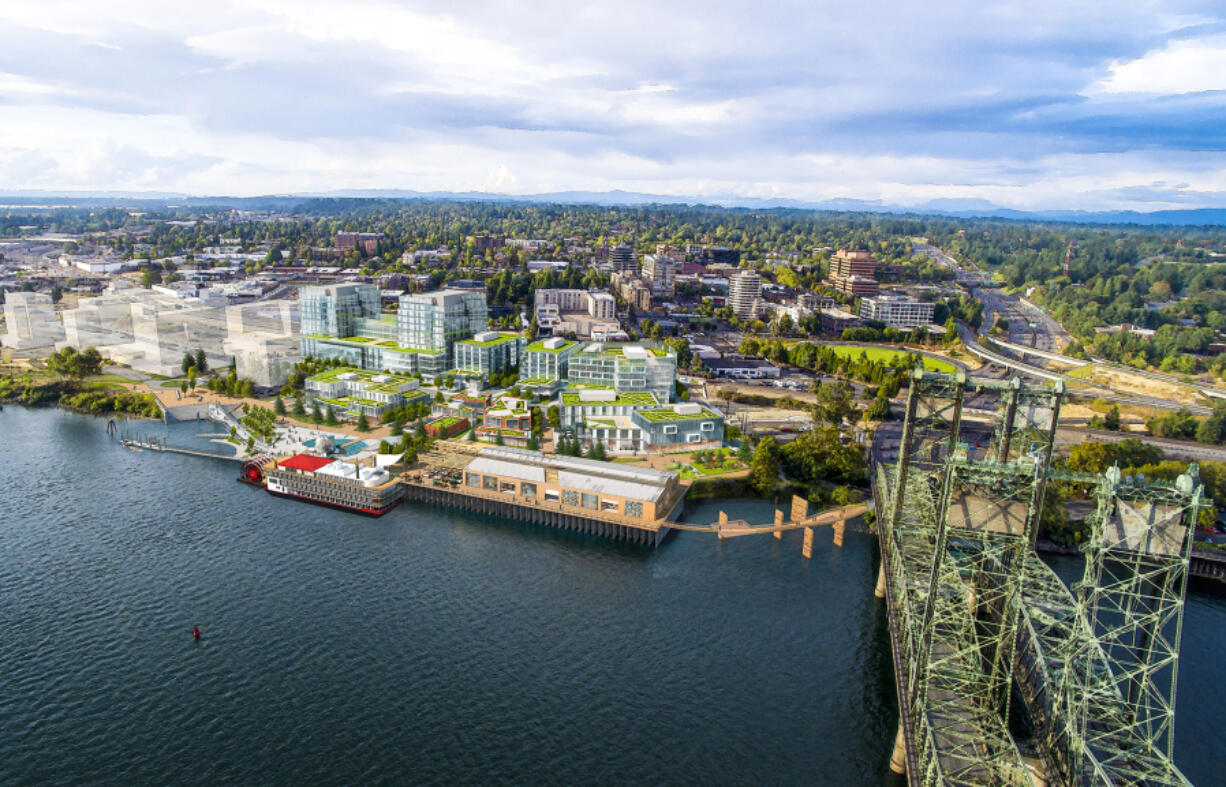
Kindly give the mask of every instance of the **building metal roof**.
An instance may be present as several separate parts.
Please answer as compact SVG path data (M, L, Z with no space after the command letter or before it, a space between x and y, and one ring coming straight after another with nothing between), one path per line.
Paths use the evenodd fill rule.
M505 461L495 458L483 456L477 456L465 469L472 472L495 475L532 482L545 482L545 472L544 467L509 461Z
M664 486L677 474L664 471L583 458L547 455L540 452L509 447L489 446L481 449L480 457L503 459L510 462L535 465L543 468L548 467L588 474L597 474L615 479Z
M558 470L558 483L563 487L643 501L654 502L664 495L666 487L613 479L574 471Z

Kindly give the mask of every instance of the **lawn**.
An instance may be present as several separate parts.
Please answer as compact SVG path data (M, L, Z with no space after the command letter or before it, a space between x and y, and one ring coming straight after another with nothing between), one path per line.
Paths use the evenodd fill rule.
M671 471L679 473L682 480L692 480L698 478L721 475L745 470L749 466L737 459L736 452L732 449L719 449L720 460L717 464L709 465L696 462L685 463L677 462L666 465L665 469ZM710 455L712 451L707 451L703 454Z
M85 378L85 382L93 384L94 383L122 384L127 385L133 384L133 380L118 375L110 374L100 374L91 376Z
M859 358L863 354L870 360L875 362L888 363L898 357L907 354L901 351L888 348L866 347L851 345L828 345L830 349L840 356L855 359ZM957 370L955 366L949 362L932 358L925 356L921 356L925 370L953 375Z

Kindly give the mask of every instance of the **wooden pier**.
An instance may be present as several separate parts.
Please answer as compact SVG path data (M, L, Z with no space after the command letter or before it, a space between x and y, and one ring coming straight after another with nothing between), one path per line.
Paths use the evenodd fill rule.
M219 453L171 445L150 439L133 439L125 438L119 442L125 447L146 450L174 453L240 462L244 459L237 455L227 455Z

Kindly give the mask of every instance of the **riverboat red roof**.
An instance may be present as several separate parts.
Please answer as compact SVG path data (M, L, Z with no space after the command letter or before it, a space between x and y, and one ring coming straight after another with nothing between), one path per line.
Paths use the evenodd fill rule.
M287 468L307 472L314 472L324 466L331 463L333 459L305 454L298 454L287 459L281 460L278 464L279 467Z

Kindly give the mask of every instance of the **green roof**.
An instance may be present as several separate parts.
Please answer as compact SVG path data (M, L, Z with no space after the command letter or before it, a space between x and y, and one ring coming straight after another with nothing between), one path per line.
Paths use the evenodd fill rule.
M618 393L615 399L610 401L581 401L579 391L568 390L562 393L562 405L567 406L577 405L584 406L617 405L645 405L655 406L659 403L650 392L628 392Z
M638 410L637 414L651 422L664 422L690 420L722 418L715 413L702 407L698 413L688 414L680 414L670 407Z
M526 351L531 352L560 353L577 345L578 341L567 341L563 346L555 348L549 348L544 346L544 340L539 340L527 346Z
M470 339L458 341L457 344L491 347L511 342L521 338L518 334L503 334L492 340L482 342L474 339Z

